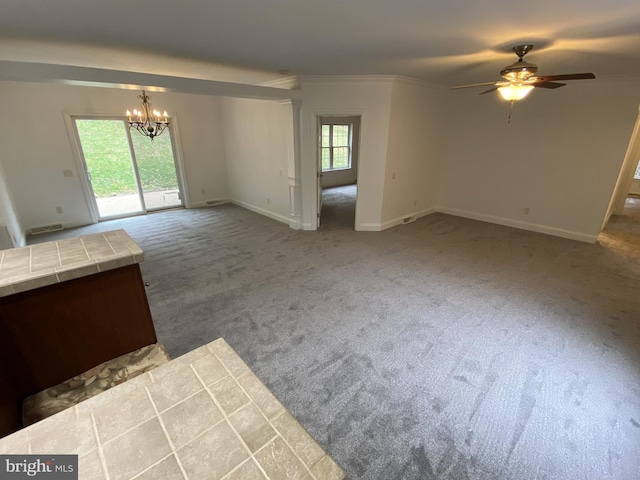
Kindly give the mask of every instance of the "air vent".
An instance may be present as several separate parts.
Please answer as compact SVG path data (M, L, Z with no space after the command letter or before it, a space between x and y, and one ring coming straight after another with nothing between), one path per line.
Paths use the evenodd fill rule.
M416 219L415 217L411 216L410 217L406 217L402 219L403 224L406 224L414 222Z
M35 234L39 234L51 232L58 231L62 230L63 228L61 224L51 224L53 225L49 225L31 228L28 233L35 235Z
M206 204L208 206L213 206L225 204L227 202L224 200L210 200L212 201L207 201Z

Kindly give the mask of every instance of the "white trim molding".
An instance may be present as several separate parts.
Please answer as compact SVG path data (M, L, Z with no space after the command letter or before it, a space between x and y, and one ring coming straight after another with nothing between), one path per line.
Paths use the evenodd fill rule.
M571 231L553 227L514 220L507 218L475 213L473 212L443 207L436 208L437 212L451 215L515 228L579 241L590 243L595 243L599 235L580 232Z
M241 207L259 214L288 225L290 224L290 219L286 216L275 213L261 208L248 203L244 202L234 199L230 199L230 203L234 204Z

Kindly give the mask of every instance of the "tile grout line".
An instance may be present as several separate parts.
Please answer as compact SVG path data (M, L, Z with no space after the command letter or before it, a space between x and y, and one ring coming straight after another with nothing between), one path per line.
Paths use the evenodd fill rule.
M92 426L94 431L94 435L96 439L97 445L98 454L103 471L105 475L106 480L110 480L110 478L104 456L102 444L99 437L96 421L94 416L94 412L91 412L90 417L92 422ZM76 415L80 414L77 410L77 404L75 407L76 411Z
M152 419L149 418L138 423L131 427L114 437L101 443L108 444L113 442L122 436L127 434ZM92 410L83 414L79 412L77 414L78 418L82 415L94 415L96 412L108 407L116 402L117 398L112 399L107 403L103 404ZM139 390L147 387L149 385L141 385L137 390L133 390L123 395L130 395ZM107 393L110 390L107 390L101 393ZM78 404L74 408L78 409ZM92 400L90 398L86 400Z
M174 455L177 463L183 475L184 479L188 480L188 477L181 462L179 458L175 447L167 431L166 427L162 418L147 386L144 387L147 396L157 417L171 450L171 455ZM170 456L168 455L145 470L148 470ZM138 475L142 473L141 471Z
M154 467L158 465L167 459L175 455L173 451L167 455L148 467L126 480L134 480L138 478L149 471ZM188 480L187 477L184 477L183 480ZM171 479L169 480L173 480L175 479Z
M106 242L113 252L114 254L118 254L117 253L113 246L106 235L104 234L106 233L102 233L102 236Z
M213 352L212 353L221 363L227 369L237 385L250 400L258 412L266 421L268 425L272 427L277 434L283 441L289 448L304 467L313 480L315 477L311 472L311 468L307 467L306 463L302 460L293 447L289 443L279 430L266 416L254 401L252 397L240 384L221 359ZM260 382L274 397L282 407L282 411L275 416L274 419L278 418L288 412L294 419L299 424L295 418L286 408L282 403L266 386L253 371L225 341L225 343L247 367L249 371L238 378L242 378L252 373ZM318 444L324 453L313 466L321 460L328 453ZM255 452L262 450L268 443ZM317 441L312 437L311 438L317 445ZM306 433L306 429L300 425L300 426Z
M195 369L193 364L188 364L214 403L222 414L224 420L238 438L245 449L249 454L249 460L253 460L264 475L268 479L269 477L264 470L262 466L254 457L254 455L244 440L231 423L227 414L220 404L218 400L215 396L209 389ZM207 350L209 350L214 357L218 359L222 365L237 385L237 383L233 375L227 367L207 345ZM231 470L225 474L223 478L227 476L234 471L241 465L247 462L243 461ZM249 400L253 403L252 399L248 396Z

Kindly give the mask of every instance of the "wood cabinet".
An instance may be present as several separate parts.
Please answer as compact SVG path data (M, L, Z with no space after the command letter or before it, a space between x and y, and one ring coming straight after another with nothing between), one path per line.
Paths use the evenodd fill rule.
M0 298L0 437L21 428L21 403L24 398L81 373L103 362L157 341L139 265L131 265Z

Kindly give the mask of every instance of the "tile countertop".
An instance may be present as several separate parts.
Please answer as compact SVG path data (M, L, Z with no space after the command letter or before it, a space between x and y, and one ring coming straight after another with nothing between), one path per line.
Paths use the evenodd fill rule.
M101 394L0 440L0 454L79 454L79 478L83 480L216 479L269 479L336 480L346 478L343 471L283 406L226 342L221 338Z
M0 297L6 296L121 267L142 262L144 258L143 250L121 229L112 231L11 249L0 250Z

